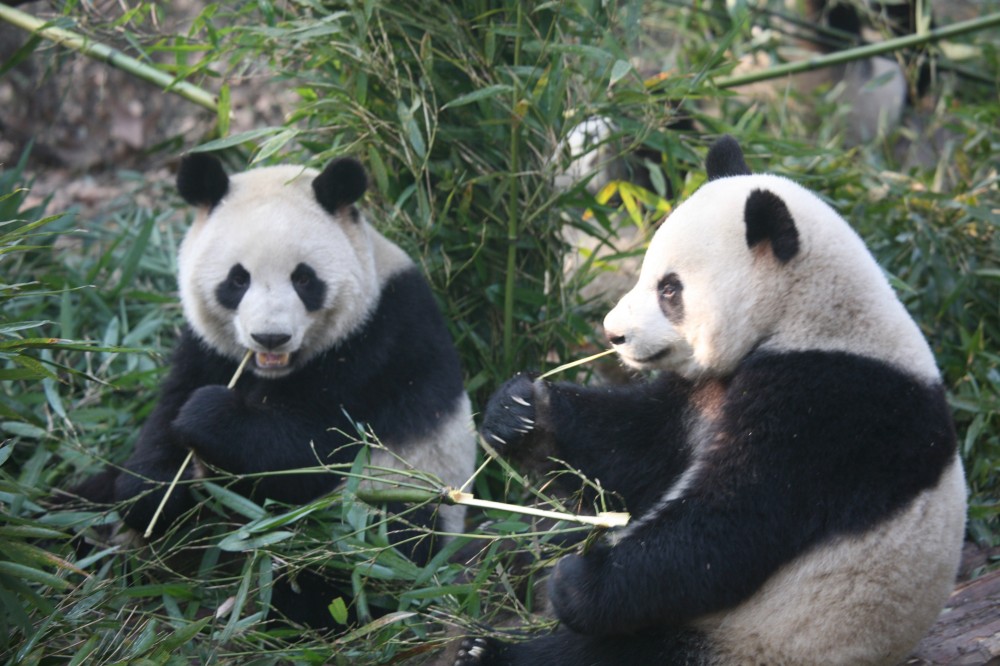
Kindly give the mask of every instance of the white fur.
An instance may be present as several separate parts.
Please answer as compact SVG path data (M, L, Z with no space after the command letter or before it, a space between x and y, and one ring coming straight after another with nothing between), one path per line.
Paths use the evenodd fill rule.
M386 448L374 448L371 453L370 466L376 469L418 470L432 474L447 486L458 489L471 477L474 470L475 448L475 433L469 398L463 395L452 414L442 419L443 425L425 440L400 443L382 440ZM462 534L466 509L464 505L446 505L442 503L437 510L443 521L437 528L445 533ZM379 480L390 484L394 480L405 480L412 483L414 479L392 474L379 474ZM371 487L379 487L380 483L370 483Z
M641 369L671 369L691 378L707 375L726 375L754 348L788 351L809 349L851 352L888 362L931 381L940 378L934 358L918 327L908 315L859 237L839 215L816 195L786 179L768 174L725 178L707 183L667 218L650 243L637 284L606 317L604 324L610 335L625 335L626 341L616 347L625 363ZM799 233L800 252L784 265L778 261L766 245L748 249L743 211L747 197L755 189L770 190L788 206ZM684 320L675 326L662 314L656 293L661 278L675 272L683 284ZM666 356L653 362L645 360L666 350Z
M351 219L347 208L335 219L317 203L311 184L318 172L293 166L259 168L230 177L229 194L207 215L202 210L186 235L179 252L179 283L184 312L195 331L220 353L238 361L247 350L268 351L251 338L252 333L287 333L293 338L275 351L299 353L295 364L299 366L364 324L376 304L382 284L397 272L413 264L403 251L376 232L366 221ZM307 263L327 285L324 307L309 313L295 292L289 278L298 263ZM252 275L251 286L234 312L219 305L213 292L238 262ZM260 374L275 376L293 371L293 366L279 369L253 369Z
M737 608L701 619L697 626L711 633L722 663L759 663L766 658L769 666L820 664L832 666L898 665L932 625L950 593L960 560L965 518L965 483L961 463L956 456L936 487L922 492L899 517L867 534L839 539L789 563L769 580L757 594ZM784 652L776 655L776 646L783 646Z

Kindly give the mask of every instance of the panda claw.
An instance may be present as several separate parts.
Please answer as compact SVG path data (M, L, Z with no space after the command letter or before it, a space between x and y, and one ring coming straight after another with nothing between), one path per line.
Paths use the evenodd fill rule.
M523 406L527 407L531 406L529 402L519 396L511 396L511 399L515 402Z
M535 420L522 416L517 417L525 424L529 426L534 426L535 422L533 421Z
M507 446L507 442L496 434L490 433L490 437L498 443L503 446Z
M460 643L453 666L485 666L490 663L490 660L493 655L487 640L482 638L465 638Z

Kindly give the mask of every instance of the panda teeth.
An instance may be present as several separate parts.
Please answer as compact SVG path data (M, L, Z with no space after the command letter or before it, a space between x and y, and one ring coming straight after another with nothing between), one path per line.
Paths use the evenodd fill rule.
M255 358L257 366L261 368L278 368L287 366L290 359L290 353L279 353L257 352Z

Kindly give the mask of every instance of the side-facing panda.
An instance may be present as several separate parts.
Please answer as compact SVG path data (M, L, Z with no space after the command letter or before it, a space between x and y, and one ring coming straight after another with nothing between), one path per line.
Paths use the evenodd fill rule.
M405 465L437 475L447 484L461 485L472 473L476 441L457 351L426 279L403 250L376 232L354 204L366 190L367 178L360 163L350 158L335 159L321 173L297 166L262 167L229 177L216 157L195 153L183 159L177 177L178 191L198 212L181 245L178 256L180 299L188 325L176 348L158 403L141 430L133 453L120 473L108 472L85 483L79 494L92 499L125 503L124 523L141 533L147 528L170 482L192 449L199 464L189 466L183 478L190 479L204 465L245 478L235 488L252 498L302 504L334 489L343 477L332 473L262 474L353 461L358 453L359 426L373 433L385 448L372 447L372 467L399 469ZM195 504L187 484L173 489L155 528L160 534ZM441 507L437 527L446 532L462 531L463 507ZM249 349L254 357L232 390L226 386ZM425 538L409 554L424 560L430 552Z
M965 520L965 485L944 388L929 347L856 233L822 199L783 177L750 174L736 141L727 136L710 148L707 183L670 215L650 242L637 284L604 319L609 339L627 366L657 373L646 382L628 386L590 387L513 377L488 402L482 425L484 438L507 453L546 442L558 457L623 498L633 519L607 543L559 560L550 577L548 595L561 627L552 634L514 645L483 637L464 639L456 664L566 665L669 664L898 664L934 621L947 598L958 567Z

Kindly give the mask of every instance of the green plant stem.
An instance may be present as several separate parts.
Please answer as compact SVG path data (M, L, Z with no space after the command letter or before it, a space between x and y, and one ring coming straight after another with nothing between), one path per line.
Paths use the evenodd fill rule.
M65 47L70 48L96 60L102 61L159 87L168 92L172 92L213 112L218 112L217 99L215 95L199 87L176 78L152 66L137 60L113 48L68 30L52 26L46 22L34 16L0 3L0 19L31 33Z
M716 86L720 88L730 88L773 79L785 76L842 64L912 47L920 46L978 31L995 26L1000 25L1000 13L958 23L921 34L909 35L809 59L785 64L761 71L740 76L726 77L716 80Z
M521 87L515 78L513 98L511 134L511 170L509 182L510 187L508 209L507 254L503 330L504 364L504 374L509 375L513 370L514 349L513 344L514 308L514 298L516 282L516 257L518 234L518 214L519 180L517 173L519 166L521 121L518 114L521 91ZM522 3L517 3L516 9L517 21L513 59L513 76L517 77L517 71L520 64L521 32L523 25Z
M427 490L411 488L360 488L355 493L356 498L368 504L399 503L420 503L434 501L438 501L448 504L456 504L446 492L427 489Z

